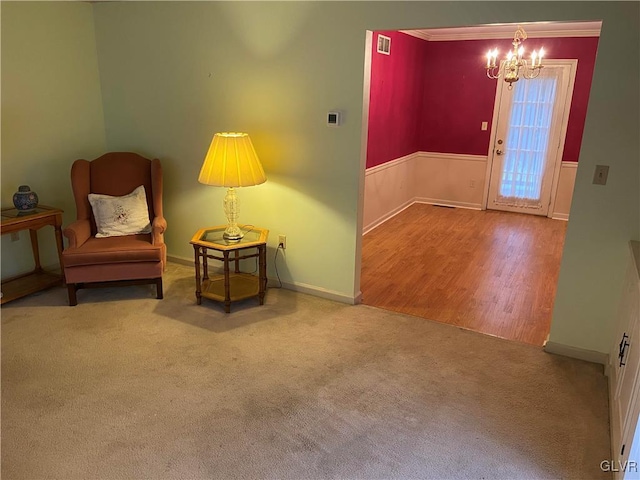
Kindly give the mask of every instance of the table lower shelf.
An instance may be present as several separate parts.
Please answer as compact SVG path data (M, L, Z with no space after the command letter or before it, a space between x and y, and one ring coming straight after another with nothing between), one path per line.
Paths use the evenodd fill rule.
M42 270L1 281L2 298L0 300L0 304L4 304L8 302L36 292L62 283L62 274Z
M253 297L259 295L260 285L259 277L257 276L245 273L229 273L230 289L230 301L235 301ZM216 276L202 281L202 288L201 295L206 298L218 301L225 302L224 276Z

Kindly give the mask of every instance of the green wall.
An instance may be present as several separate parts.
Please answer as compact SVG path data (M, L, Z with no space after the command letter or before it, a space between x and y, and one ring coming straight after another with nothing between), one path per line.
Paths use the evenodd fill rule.
M394 2L312 3L139 2L94 4L108 149L132 149L163 159L167 174L166 213L170 225L167 237L170 255L192 258L188 238L201 226L225 223L220 206L223 190L197 184L196 177L213 132L237 129L251 133L269 179L264 185L239 191L244 204L240 220L271 228L271 248L280 232L288 236L286 267L280 270L285 281L307 284L352 298L359 288L359 190L363 173L361 161L361 129L365 31L422 27L459 26L498 22L604 20L599 51L555 310L551 341L603 353L609 350L611 325L620 291L627 240L639 237L638 60L638 3L601 2ZM611 166L608 186L591 185L593 167L600 162ZM330 129L323 123L327 110L344 111L344 126ZM624 76L618 66L625 65Z
M90 4L77 2L2 2L0 6L1 24L1 207L12 207L12 196L20 184L27 184L38 194L40 203L59 207L65 210L64 220L66 225L75 218L75 209L69 180L71 164L75 159L100 155L105 149L104 122L97 61L92 9ZM10 236L2 236L2 279L33 269L29 233L22 231L18 242L11 242ZM53 265L58 263L52 227L38 231L43 265Z
M553 342L601 352L608 353L613 341L614 322L621 294L623 278L628 256L628 241L640 239L640 52L640 2L611 3L583 5L587 11L598 10L603 22L582 145L560 274L550 336ZM595 165L610 165L607 186L592 185Z
M348 299L356 296L359 290L361 198L364 169L361 152L365 31L510 22L604 20L565 248L550 340L577 348L608 352L621 285L628 239L640 239L639 104L639 3L629 2L102 2L93 4L107 150L130 150L161 159L166 173L165 211L169 226L166 238L170 256L192 259L189 237L200 227L225 223L221 206L224 190L198 184L197 175L213 133L226 130L249 131L269 179L264 185L239 190L242 222L270 228L269 273L273 277L273 255L278 233L288 235L286 261L279 264L281 276L286 283L311 286ZM595 164L611 165L608 186L591 185ZM341 109L345 123L339 128L325 127L326 111ZM89 21L83 16L72 24L90 30ZM5 73L3 17L3 99ZM23 181L13 177L9 183L11 188Z
M364 28L337 28L328 36L327 25L334 22L330 11L315 3L250 3L239 5L217 2L187 2L131 3L95 4L96 29L109 149L130 149L161 159L166 176L165 212L169 225L165 238L170 255L192 260L194 251L188 241L199 228L227 223L221 207L225 189L198 184L197 177L213 134L220 131L248 131L268 175L266 184L239 190L241 222L270 229L269 275L274 277L273 260L278 233L287 235L286 262L279 262L279 272L284 282L309 285L353 298L354 281L355 231L359 171L363 54ZM346 120L341 128L329 128L324 124L327 110L344 108ZM356 77L346 75L343 66L353 61Z

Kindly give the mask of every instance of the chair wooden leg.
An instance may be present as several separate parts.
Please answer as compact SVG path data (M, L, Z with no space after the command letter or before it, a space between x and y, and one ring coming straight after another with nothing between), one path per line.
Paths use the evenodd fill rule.
M77 294L76 296L77 289L75 284L67 284L68 296L69 302L69 306L76 306L77 304Z
M157 297L157 299L163 299L163 290L162 277L156 279Z

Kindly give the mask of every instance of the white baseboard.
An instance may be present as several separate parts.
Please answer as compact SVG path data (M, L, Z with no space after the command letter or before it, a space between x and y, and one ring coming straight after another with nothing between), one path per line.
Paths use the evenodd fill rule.
M365 235L377 227L403 211L415 203L415 200L411 199L406 202L398 207L389 212L382 217L364 227L363 231L363 235Z
M362 293L360 290L356 295L354 299L354 304L357 305L362 303Z
M369 232L415 203L424 203L452 207L482 210L482 194L487 161L487 155L473 155L418 151L366 170L365 175L365 202L363 235Z
M40 265L42 269L47 272L61 274L59 275L64 275L64 271L62 267L58 261L54 263L44 265ZM33 268L28 269L30 270L19 271L6 276L5 278L2 278L2 281L8 280L28 274L32 272Z
M567 221L569 220L569 214L561 213L553 213L551 218L553 219Z
M440 199L429 198L421 197L416 197L412 203L430 204L433 205L451 207L462 208L476 210L481 210L481 203L473 203L457 201Z
M601 364L605 367L609 362L609 356L608 354L590 350L583 349L571 346L548 341L547 341L543 348L545 352L558 355L574 358L594 363Z
M183 257L175 256L171 255L167 255L167 261L170 262L182 265L190 266L193 267L194 265L194 259L187 259Z
M401 206L395 209L384 216L378 219L374 222L366 226L363 231L363 236L370 232L390 219L416 203L421 204L429 204L439 206L462 208L476 210L482 210L481 205L479 204L429 198L417 197L406 202Z
M282 282L282 287L286 289L319 297L343 303L354 305L360 303L362 295L361 291L355 296L351 296L311 285L297 282ZM172 255L168 255L167 260L174 263L191 267L194 267L194 260ZM271 285L275 284L277 280L273 278L267 278Z
M195 273L195 260L177 256L167 255L167 261L173 263L179 264L185 266L191 267ZM215 265L209 264L208 269L210 273L217 275L223 273L223 269L222 266Z
M394 217L416 203L425 203L431 205L437 205L445 207L465 208L471 210L482 210L482 206L478 203L457 202L453 200L440 200L436 198L432 198L416 197L406 202L397 208L388 213L374 222L366 226L362 231L362 235L365 235L378 227L388 220Z
M360 291L356 296L346 295L335 291L329 290L319 287L298 282L282 282L283 288L297 292L311 295L347 304L354 305L358 303L362 295ZM268 279L273 281L275 279Z
M367 226L363 231L363 236L370 232L387 221L391 218L397 215L414 204L430 204L435 206L439 206L468 209L480 211L482 209L480 204L461 202L420 197L417 197L408 201L405 204Z

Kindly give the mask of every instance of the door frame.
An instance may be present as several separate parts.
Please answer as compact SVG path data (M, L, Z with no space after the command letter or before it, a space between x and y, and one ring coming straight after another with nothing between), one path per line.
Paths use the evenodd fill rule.
M569 66L570 70L568 86L568 90L565 99L562 117L560 124L560 132L559 147L556 151L555 161L551 187L549 208L546 217L551 218L555 209L556 198L565 143L568 124L568 120L573 96L578 60L576 59L552 59L550 60L545 60L545 65L562 66ZM497 129L497 118L500 106L502 88L506 87L498 83L496 88L489 145L487 156L487 162L485 174L483 197L481 205L481 210L487 210L489 194L491 173L493 164L494 145L495 145ZM504 80L498 78L498 82L503 82Z

